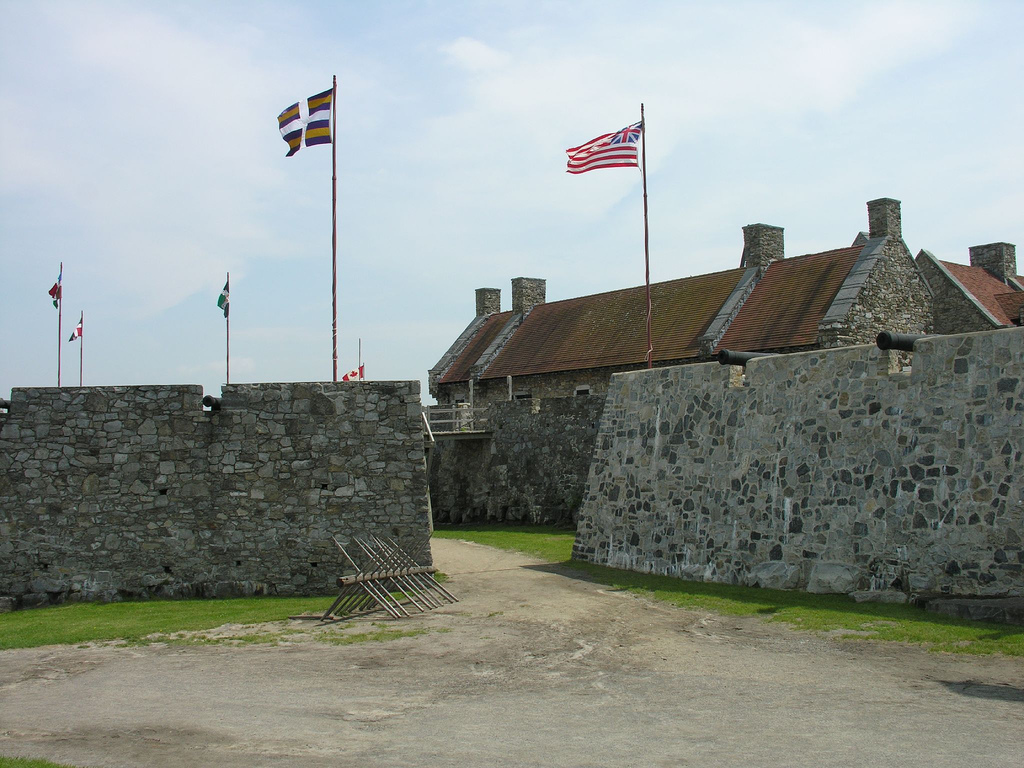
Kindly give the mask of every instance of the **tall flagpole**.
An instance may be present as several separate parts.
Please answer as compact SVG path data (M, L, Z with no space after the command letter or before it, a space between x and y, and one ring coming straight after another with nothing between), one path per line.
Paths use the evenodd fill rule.
M83 372L84 350L84 310L81 315L80 324L82 328L82 333L79 337L80 347L80 389L83 385Z
M225 288L228 294L228 299L225 305L226 337L226 384L230 384L230 322L229 318L230 310L230 273L226 272L226 284Z
M648 202L646 178L646 152L644 106L641 102L641 136L643 195L644 213L645 274L646 280L646 292L647 314L646 324L647 336L647 369L652 368L653 347L651 338L652 310L650 287L649 249L648 212Z
M336 132L336 102L337 80L336 74L332 81L331 118L332 168L332 311L333 315L332 336L332 349L333 381L338 382L338 345L337 312L337 194Z
M62 261L60 264L57 299L58 311L58 358L57 385L59 389L61 385L61 361L62 321Z

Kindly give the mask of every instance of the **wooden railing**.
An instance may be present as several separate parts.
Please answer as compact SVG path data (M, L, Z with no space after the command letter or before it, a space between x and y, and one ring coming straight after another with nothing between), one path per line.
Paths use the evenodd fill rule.
M428 427L434 435L441 435L488 431L487 407L474 408L466 404L458 404L454 406L430 406L423 408Z

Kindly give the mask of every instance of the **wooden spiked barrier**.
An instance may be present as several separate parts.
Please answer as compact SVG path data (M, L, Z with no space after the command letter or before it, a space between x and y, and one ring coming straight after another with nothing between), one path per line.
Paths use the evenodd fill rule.
M436 567L418 565L418 559L429 544L429 538L422 542L411 555L390 538L368 534L353 540L352 555L335 537L331 538L356 573L338 577L339 596L323 614L292 616L291 619L314 620L324 622L341 621L355 614L382 609L395 618L409 617L412 609L421 613L459 600L435 580Z

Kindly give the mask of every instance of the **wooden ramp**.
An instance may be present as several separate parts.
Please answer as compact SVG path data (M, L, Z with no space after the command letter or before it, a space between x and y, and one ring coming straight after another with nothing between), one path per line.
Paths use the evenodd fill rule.
M348 551L335 537L331 538L356 573L338 578L339 596L323 614L293 616L289 618L324 622L341 621L355 614L382 609L396 619L413 615L410 610L421 613L459 600L435 580L436 568L417 564L430 542L428 536L410 555L390 538L367 534L352 540Z

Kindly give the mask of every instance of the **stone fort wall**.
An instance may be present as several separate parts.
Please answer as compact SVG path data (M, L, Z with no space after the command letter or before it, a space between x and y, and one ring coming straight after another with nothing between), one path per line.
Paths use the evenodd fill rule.
M830 592L873 590L989 595L1024 594L1024 462L1024 328L921 339L914 349L912 371L893 371L890 354L865 346L759 358L749 362L743 375L715 363L614 375L606 402L578 526L574 557L622 568L700 580Z
M28 605L72 599L93 600L250 594L314 594L332 590L345 564L330 536L343 540L366 531L395 537L407 547L430 533L418 382L335 383L231 385L223 388L221 410L203 411L201 386L14 389L8 414L0 413L0 593Z
M561 398L517 400L490 404L488 408L489 437L474 439L437 439L430 472L430 493L434 520L439 523L498 522L572 525L583 498L604 397L581 396Z

